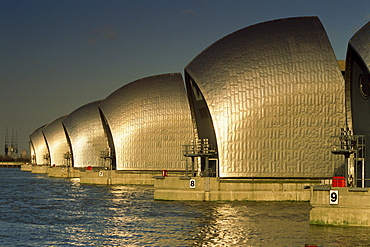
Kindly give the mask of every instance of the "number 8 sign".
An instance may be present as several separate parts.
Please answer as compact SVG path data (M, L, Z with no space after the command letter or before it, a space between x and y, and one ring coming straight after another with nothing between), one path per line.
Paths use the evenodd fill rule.
M190 179L190 187L191 189L195 189L196 183L195 184L195 179Z
M329 198L330 200L330 204L338 204L339 195L338 190L330 190Z

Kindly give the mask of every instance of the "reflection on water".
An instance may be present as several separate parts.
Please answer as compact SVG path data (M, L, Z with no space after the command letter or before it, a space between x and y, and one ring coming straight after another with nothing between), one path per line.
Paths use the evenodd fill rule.
M0 246L303 246L308 243L320 246L367 246L370 241L369 228L353 227L326 227L309 225L310 203L257 202L166 202L153 200L153 188L140 186L108 186L80 185L78 178L73 180L50 178L43 175L37 175L11 168L0 168L0 187L1 191L0 206Z

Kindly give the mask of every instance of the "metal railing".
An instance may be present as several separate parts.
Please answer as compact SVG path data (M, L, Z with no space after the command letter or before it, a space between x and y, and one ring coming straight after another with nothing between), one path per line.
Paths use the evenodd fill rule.
M331 152L334 154L340 154L344 155L346 160L345 165L345 170L344 170L347 183L350 187L355 187L360 186L364 188L366 179L365 178L365 171L366 149L366 139L365 135L353 135L351 130L342 128L340 136L334 136L334 142Z
M192 144L188 145L182 145L182 152L183 156L187 157L191 157L192 161L191 168L191 176L195 176L195 158L197 157L204 158L204 166L201 170L201 176L207 177L212 176L217 176L218 170L218 165L216 161L216 171L212 170L209 165L209 161L210 157L215 156L216 152L214 149L212 149L210 144L209 143L208 139L197 139L196 141L192 141ZM186 176L188 176L189 171L188 164L188 160L186 160Z

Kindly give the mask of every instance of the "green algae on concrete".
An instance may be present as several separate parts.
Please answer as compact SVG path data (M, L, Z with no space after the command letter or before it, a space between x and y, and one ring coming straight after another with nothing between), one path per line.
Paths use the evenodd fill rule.
M337 226L370 226L370 193L367 188L332 187L328 186L326 190L318 187L312 186L310 190L311 194L310 202L312 207L313 207L310 212L310 224L314 225ZM334 190L338 194L338 204L330 204L330 195Z

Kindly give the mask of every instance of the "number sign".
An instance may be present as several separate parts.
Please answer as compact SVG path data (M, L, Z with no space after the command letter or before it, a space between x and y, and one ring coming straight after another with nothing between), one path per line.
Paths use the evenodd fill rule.
M339 195L338 190L330 190L329 198L330 200L330 204L335 205L336 203L337 205L339 201L338 198L339 200Z
M190 181L190 187L191 189L195 189L196 185L196 181L197 180L193 179L188 180Z

